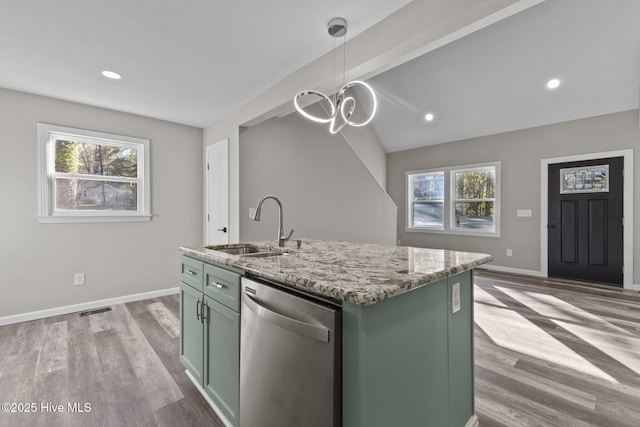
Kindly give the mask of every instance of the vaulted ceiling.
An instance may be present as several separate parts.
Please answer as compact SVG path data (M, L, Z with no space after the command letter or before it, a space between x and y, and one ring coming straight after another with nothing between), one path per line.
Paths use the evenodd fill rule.
M548 0L368 80L379 94L379 112L372 123L385 148L389 152L532 127L638 108L640 91L640 0ZM547 89L546 84L552 77L560 80L560 86L554 90ZM431 123L424 120L427 113L434 114Z

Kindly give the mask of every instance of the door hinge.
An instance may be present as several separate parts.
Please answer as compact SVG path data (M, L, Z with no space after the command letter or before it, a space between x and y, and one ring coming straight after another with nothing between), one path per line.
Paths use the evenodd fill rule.
M207 214L207 221L210 221L210 216L211 215Z
M624 228L625 224L625 219L623 216L622 221L622 225Z
M207 163L207 170L210 170L210 165L211 164Z

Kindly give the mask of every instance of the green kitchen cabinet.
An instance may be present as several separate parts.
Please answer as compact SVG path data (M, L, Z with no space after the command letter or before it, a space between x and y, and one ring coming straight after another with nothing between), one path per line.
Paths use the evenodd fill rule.
M207 308L206 322L207 324L204 342L205 356L203 386L205 391L224 414L234 425L238 425L239 404L240 322L240 314L230 309L217 301L205 296L205 304Z
M467 271L368 306L343 303L343 425L350 427L385 427L393 425L431 427L463 427L474 419L473 394L473 319L472 271ZM460 283L460 310L453 312L452 301L452 288L455 283Z
M203 376L203 345L204 325L200 319L201 305L203 301L203 294L185 283L181 283L180 290L180 317L181 321L180 340L180 359L184 365L198 383L202 384Z
M225 418L227 423L234 426L238 426L239 400L240 319L238 306L241 272L182 256L182 264L180 293L181 297L180 311L181 322L180 359L199 386Z

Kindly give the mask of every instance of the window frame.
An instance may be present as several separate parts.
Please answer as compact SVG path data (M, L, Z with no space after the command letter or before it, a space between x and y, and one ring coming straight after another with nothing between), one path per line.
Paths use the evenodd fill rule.
M500 227L501 165L500 161L482 163L407 171L405 175L405 232L411 232L456 235L492 237L500 237ZM494 210L494 227L492 231L467 229L457 227L455 223L455 204L457 200L455 193L455 173L485 170L493 167L495 171L495 187ZM413 226L413 177L417 175L431 174L442 173L444 177L444 187L443 226Z
M38 219L40 223L71 223L94 222L128 222L147 221L151 220L150 205L150 140L146 139L42 123L38 123L38 178L39 212ZM128 178L113 176L106 176L101 180L92 175L85 177L81 175L63 173L55 171L55 143L56 139L69 139L75 141L119 147L129 148L137 150L137 178ZM137 211L113 210L55 210L55 179L63 177L78 178L99 181L134 182L137 186Z

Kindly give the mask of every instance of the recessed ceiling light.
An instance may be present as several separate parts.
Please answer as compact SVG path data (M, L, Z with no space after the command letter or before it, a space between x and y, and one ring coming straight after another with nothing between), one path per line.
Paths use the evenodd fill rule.
M107 78L117 80L121 79L123 77L118 73L113 71L105 70L101 72L102 75Z
M435 117L434 114L430 113L427 113L425 116L425 120L429 122L433 121Z
M554 79L549 80L546 85L548 89L555 89L559 87L560 85L560 80L556 78L552 78Z

